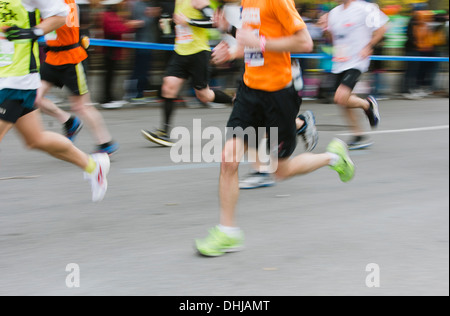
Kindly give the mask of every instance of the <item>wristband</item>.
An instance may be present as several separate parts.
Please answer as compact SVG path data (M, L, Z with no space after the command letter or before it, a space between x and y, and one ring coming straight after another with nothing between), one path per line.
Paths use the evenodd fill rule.
M263 53L264 53L266 49L266 45L267 41L265 36L260 36L260 48Z

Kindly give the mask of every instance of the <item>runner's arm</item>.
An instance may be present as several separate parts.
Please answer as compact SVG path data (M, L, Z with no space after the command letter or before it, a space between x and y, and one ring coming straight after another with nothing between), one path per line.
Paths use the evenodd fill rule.
M11 41L22 40L36 40L40 37L57 29L63 26L66 22L66 17L62 16L52 16L47 18L41 23L35 27L29 28L20 28L16 26L10 27L4 27L3 30L5 32L7 39Z
M371 40L369 44L361 51L360 56L363 58L367 58L371 56L373 52L373 48L383 39L387 30L387 25L384 25L373 32L373 35Z
M388 29L387 25L386 24L381 27L373 32L373 34L371 42L368 44L372 47L375 47L384 37Z
M203 18L199 19L188 19L187 22L189 25L202 28L214 28L214 10L210 5L210 1L208 0L191 0L192 6L196 9L201 12Z
M272 39L264 39L255 35L251 29L242 29L237 31L237 39L240 46L246 47L259 48L263 46L266 51L280 52L303 53L310 53L313 49L313 41L308 31L305 27L304 29L297 31L294 35L290 36ZM261 42L264 41L264 44Z
M35 27L42 29L44 33L44 35L49 33L57 29L58 29L66 24L66 17L64 16L52 16L45 19L38 25Z

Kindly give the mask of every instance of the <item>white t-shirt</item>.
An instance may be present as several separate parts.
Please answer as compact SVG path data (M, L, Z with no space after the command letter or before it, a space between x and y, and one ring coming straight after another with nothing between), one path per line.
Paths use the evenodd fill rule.
M53 16L66 16L70 13L70 8L65 4L64 0L22 0L22 4L27 11L32 12L39 8L41 16L44 19ZM41 81L39 73L33 73L25 76L17 77L12 77L0 78L0 89L34 90L40 88Z
M329 12L328 23L328 29L331 33L333 38L333 64L332 73L341 73L350 69L357 69L364 73L368 71L370 64L370 58L364 59L360 57L360 52L372 41L373 32L382 27L389 21L389 18L381 11L377 5L363 1L354 1L345 9L343 4L339 6Z

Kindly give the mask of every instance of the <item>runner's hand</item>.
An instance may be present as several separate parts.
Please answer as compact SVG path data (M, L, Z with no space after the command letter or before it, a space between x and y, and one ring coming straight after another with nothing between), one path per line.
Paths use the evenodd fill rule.
M20 28L17 26L7 28L4 32L6 37L9 41L26 40L36 40L41 36L44 34L39 34L40 32L43 33L42 31L35 28Z
M212 62L217 65L220 65L225 63L229 61L232 57L230 53L230 49L229 45L225 42L223 41L214 48L212 55Z
M230 25L225 16L225 14L224 10L219 10L215 12L214 17L214 26L216 27L223 32L228 32Z
M373 49L371 45L367 45L360 53L360 56L362 59L366 59L370 57L373 53Z

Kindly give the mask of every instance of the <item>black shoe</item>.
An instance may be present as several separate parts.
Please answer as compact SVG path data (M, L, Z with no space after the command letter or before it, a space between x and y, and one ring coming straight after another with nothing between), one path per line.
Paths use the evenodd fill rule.
M168 136L166 132L162 130L150 131L145 130L141 130L142 135L148 140L159 145L167 147L173 147L176 143Z
M379 111L379 106L377 101L374 96L369 96L366 100L370 103L370 107L368 111L366 111L366 114L369 120L370 124L372 128L376 128L378 125L381 119Z

